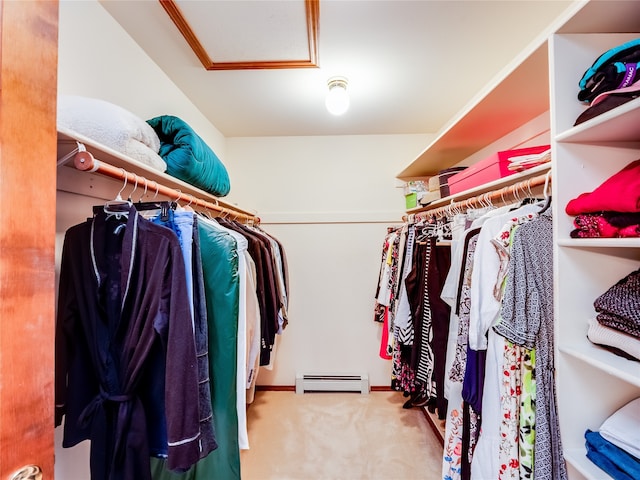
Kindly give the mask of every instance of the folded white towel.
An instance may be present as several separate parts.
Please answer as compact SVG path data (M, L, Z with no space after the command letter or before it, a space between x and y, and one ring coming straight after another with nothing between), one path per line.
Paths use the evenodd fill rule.
M640 397L628 403L613 414L603 423L600 429L600 434L607 440L635 457L640 459Z
M159 156L160 141L156 132L148 123L127 110L119 106L100 99L71 95L58 95L57 125L80 134L162 172L167 168L166 162Z

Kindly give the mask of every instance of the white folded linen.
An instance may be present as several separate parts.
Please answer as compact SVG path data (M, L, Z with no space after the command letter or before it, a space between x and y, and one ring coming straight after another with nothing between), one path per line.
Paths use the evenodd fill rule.
M639 459L640 459L640 398L636 398L618 410L608 418L602 425L600 429L600 435L605 439Z
M160 141L156 132L148 123L122 107L100 99L71 95L58 95L57 125L78 133L129 157L141 162L163 173L167 167L166 163L158 153L160 148Z

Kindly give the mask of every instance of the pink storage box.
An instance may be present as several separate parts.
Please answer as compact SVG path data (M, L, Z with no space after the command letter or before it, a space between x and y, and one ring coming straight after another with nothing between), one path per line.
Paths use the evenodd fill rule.
M518 173L518 171L508 169L509 163L509 158L518 156L542 153L549 149L550 145L543 145L532 147L498 152L487 158L448 178L449 189L451 195L470 189L513 174Z

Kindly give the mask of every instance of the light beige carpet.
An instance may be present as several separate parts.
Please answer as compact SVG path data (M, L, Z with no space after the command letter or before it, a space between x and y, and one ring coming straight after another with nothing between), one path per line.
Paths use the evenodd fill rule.
M248 409L248 426L250 449L241 452L242 480L434 480L440 477L442 461L442 447L419 409L402 409L405 398L399 392L373 392L368 395L349 393L306 393L300 396L293 392L271 391L257 391L254 403Z

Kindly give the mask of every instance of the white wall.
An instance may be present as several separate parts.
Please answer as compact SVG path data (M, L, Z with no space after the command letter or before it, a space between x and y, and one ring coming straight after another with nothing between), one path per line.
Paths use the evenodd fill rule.
M430 138L424 135L231 138L226 141L231 171L244 172L242 184L235 186L238 196L248 205L257 205L263 227L282 242L287 252L291 284L290 323L280 339L274 371L261 370L257 384L278 385L293 385L296 372L368 372L372 385L390 385L390 362L378 358L381 326L373 321L374 296L386 226L400 223L404 208L403 190L396 186L395 175L424 148Z

